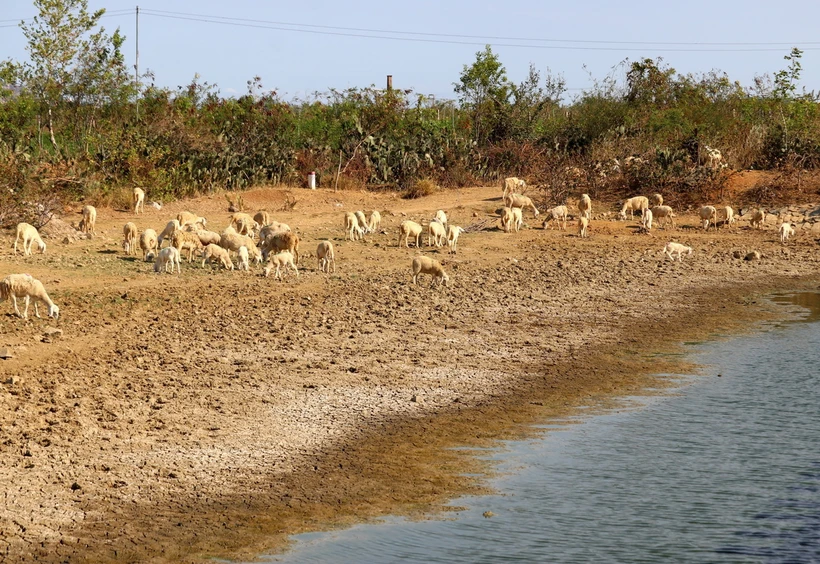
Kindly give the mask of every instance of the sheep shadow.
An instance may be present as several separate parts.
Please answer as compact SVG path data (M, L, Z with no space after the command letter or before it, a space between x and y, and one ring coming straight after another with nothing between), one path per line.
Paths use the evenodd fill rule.
M108 254L108 255L112 254L116 254L120 251L110 249L106 249L104 250L100 250L96 252L99 254Z
M117 258L122 261L126 261L131 263L135 263L142 260L132 256L121 256Z

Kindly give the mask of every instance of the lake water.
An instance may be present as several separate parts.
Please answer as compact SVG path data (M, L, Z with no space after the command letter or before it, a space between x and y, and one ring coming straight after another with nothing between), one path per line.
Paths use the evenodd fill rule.
M437 519L415 522L394 518L345 530L297 535L291 552L265 558L274 562L388 563L541 562L574 563L605 562L820 562L820 306L820 295L804 294L775 301L799 303L814 309L804 322L773 325L756 334L693 346L694 360L705 367L701 376L679 376L681 387L672 394L633 399L631 408L577 419L578 424L549 426L549 432L534 440L508 442L490 456L499 461L501 476L490 481L498 495L462 498L452 504L469 508Z

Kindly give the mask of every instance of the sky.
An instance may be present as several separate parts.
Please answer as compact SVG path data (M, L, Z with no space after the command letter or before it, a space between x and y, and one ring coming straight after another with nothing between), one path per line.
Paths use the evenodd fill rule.
M568 89L565 102L610 74L623 80L622 61L658 57L681 74L721 71L744 86L752 86L755 75L772 74L788 65L783 58L795 46L804 50L801 86L820 93L820 36L815 35L820 6L816 0L796 0L780 5L749 0L668 2L644 1L611 2L602 0L550 2L531 0L417 0L409 3L371 0L278 2L266 0L88 0L90 9L106 8L108 15L101 22L110 32L119 27L127 39L124 48L129 66L135 64L135 8L139 1L139 70L152 70L156 86L175 88L189 83L196 73L226 96L245 94L248 80L259 75L264 88L276 90L284 99L307 98L316 92L374 85L382 89L388 74L393 75L393 86L442 99L455 99L453 84L486 43L492 45L512 82L524 81L531 63L543 75L563 76ZM25 39L15 23L37 14L31 0L0 0L0 59L26 60Z

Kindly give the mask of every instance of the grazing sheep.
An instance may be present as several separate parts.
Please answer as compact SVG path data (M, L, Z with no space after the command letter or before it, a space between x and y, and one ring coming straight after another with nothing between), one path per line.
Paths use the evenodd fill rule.
M201 245L206 245L211 244L218 245L221 237L219 233L205 229L201 229L197 226L200 224L195 224L186 226L185 230L194 233L199 238Z
M295 258L296 263L298 264L299 258L298 247L301 240L296 233L288 232L280 232L268 236L260 245L262 260L267 260L271 252L277 253L281 251L289 251Z
M795 236L795 229L790 223L784 222L779 227L778 231L779 231L781 243L786 243L790 236Z
M657 193L652 195L652 202L653 206L659 206L663 205L663 197L661 194Z
M253 238L255 231L260 230L260 226L256 221L251 218L243 218L239 218L235 223L237 234L246 235Z
M417 249L421 247L421 240L423 229L421 225L412 221L408 220L402 222L400 226L400 230L398 242L398 246L401 246L402 237L404 237L404 243L407 248L409 248L409 238L412 236L415 240Z
M532 209L533 213L536 218L539 216L539 212L530 198L519 194L508 193L504 199L505 206L512 208Z
M581 198L578 203L578 208L581 215L587 219L591 219L592 209L592 203L590 198L588 194L582 194Z
M750 222L751 227L755 228L762 229L763 225L765 222L765 213L763 210L757 209L752 214Z
M27 313L31 297L34 299L35 315L40 318L38 307L38 301L41 301L48 306L48 316L54 318L55 320L59 318L59 308L51 299L46 292L42 283L28 274L12 274L0 281L0 301L11 299L16 314L23 319L27 319ZM17 298L24 298L25 306L23 314L20 314L17 303Z
M92 235L96 235L95 228L97 213L96 208L90 205L85 205L82 210L83 219L81 221L79 225L80 231L84 233L89 233Z
M448 219L446 213L442 210L437 210L436 214L435 215L435 219L441 223L442 224L446 226L448 222Z
M173 219L168 222L163 230L158 237L158 248L162 248L162 244L165 239L170 239L176 231L180 230L181 228L179 220Z
M374 209L371 213L370 218L368 224L368 228L371 233L377 232L380 226L381 218L380 212Z
M249 252L247 247L243 246L239 248L238 256L239 256L238 270L250 271L249 256Z
M207 261L211 261L215 258L219 260L223 267L228 270L233 270L234 266L230 257L230 253L225 249L215 244L207 244L202 250L201 256L203 257L202 266L204 268Z
M158 247L157 235L155 230L148 228L140 236L139 242L140 248L143 252L144 256L144 260L148 260L148 255L155 255Z
M354 216L355 214L359 226L365 234L370 233L368 226L366 217L363 211L359 210L354 212Z
M192 224L200 223L203 227L207 227L207 222L206 218L197 215L187 211L184 211L179 213L176 219L179 221L180 227L184 227L185 225Z
M673 229L675 225L674 219L675 215L671 207L663 205L659 205L652 208L651 209L654 219L656 219L659 227L666 226L670 221Z
M362 238L363 230L356 215L352 212L346 212L345 217L345 240L350 239L352 242Z
M446 238L446 229L444 225L437 220L432 220L428 226L428 246L442 247Z
M268 277L275 266L276 270L274 278L277 279L282 280L281 268L285 266L285 269L292 268L298 278L299 274L298 270L294 262L294 256L288 251L281 251L271 257L270 264L264 268L264 276Z
M634 211L638 210L642 213L649 208L649 201L647 197L643 196L637 196L625 200L619 213L620 219L625 220L627 211L630 211L630 218L634 221Z
M513 228L514 218L513 213L511 208L505 206L501 210L500 214L501 218L501 226L502 230L506 233L510 233Z
M128 222L124 225L123 230L124 239L122 245L127 255L136 254L137 250L138 236L138 230L136 225L132 222Z
M335 253L333 245L330 241L324 240L319 243L317 247L317 254L318 266L321 271L329 274L331 271L335 273Z
M688 255L692 255L692 248L679 243L670 242L666 244L666 245L663 251L673 262L676 258L672 256L677 254L677 260L682 263L682 257L684 253Z
M38 245L38 249L40 253L44 253L46 249L46 245L43 241L38 231L33 225L23 222L22 222L17 225L16 232L16 238L14 244L14 254L17 255L17 248L18 242L22 237L24 256L32 255L32 245L35 241Z
M643 210L642 221L642 226L646 231L650 231L652 227L653 217L653 212L649 209Z
M270 212L262 210L258 212L253 216L253 220L257 222L261 226L269 225L273 221Z
M201 248L202 245L200 240L196 233L181 230L174 233L172 237L172 246L178 249L181 254L184 250L188 249L188 262L192 262L193 253Z
M438 281L440 285L444 285L449 281L449 277L444 271L440 262L425 256L418 256L413 258L411 266L413 275L412 280L413 284L418 284L418 278L419 274L430 274L432 277L432 286Z
M457 251L457 242L461 233L465 231L462 227L458 226L448 225L447 228L447 240L450 253L455 254Z
M262 262L263 258L261 253L253 239L249 237L235 233L229 233L228 229L233 229L229 227L220 237L219 246L233 252L239 253L239 249L243 246L247 248L250 255L255 261L258 264Z
M717 211L715 207L707 205L702 207L699 212L699 216L702 221L702 225L704 230L708 230L708 228L710 221L715 225L715 229L717 229Z
M526 182L523 180L516 177L509 177L504 179L502 183L503 191L503 197L506 197L508 193L511 193L520 190L522 193L526 187Z
M577 226L578 226L578 235L583 238L588 237L588 233L589 219L582 215L579 218Z
M267 225L263 226L259 233L259 237L260 241L263 241L275 233L290 232L291 228L286 224L273 221Z
M549 209L545 213L545 218L542 225L544 229L549 228L549 222L554 220L559 222L559 230L566 230L568 213L568 208L563 205Z
M155 260L154 267L154 272L160 273L162 269L167 273L173 274L174 270L174 265L176 265L177 272L181 274L180 258L180 254L177 248L170 246L159 251Z
M519 232L523 224L523 212L521 208L515 207L511 208L513 219L513 227L515 232Z
M144 212L144 205L145 193L140 187L134 187L133 192L134 214L140 213L140 211Z

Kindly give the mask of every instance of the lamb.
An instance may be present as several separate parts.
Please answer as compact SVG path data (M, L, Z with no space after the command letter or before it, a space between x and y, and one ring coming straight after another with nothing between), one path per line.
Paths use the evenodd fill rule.
M178 220L180 227L184 227L185 225L199 223L204 227L208 224L206 218L197 215L187 211L183 211L178 214L176 219Z
M663 197L661 194L657 193L652 195L652 202L653 206L659 206L663 205Z
M300 275L295 264L293 255L288 251L281 251L271 257L271 262L264 270L264 276L267 278L275 265L276 270L274 278L277 279L282 280L281 268L285 266L285 269L292 268L295 272L297 277Z
M422 226L415 222L407 220L402 222L400 226L400 230L398 244L399 248L401 246L402 236L404 236L404 242L406 247L409 248L409 237L414 237L417 249L421 247L421 238L423 230Z
M779 227L778 231L779 231L781 243L785 244L790 236L795 236L795 229L790 223L784 222Z
M677 254L677 260L682 263L682 258L683 254L691 255L692 251L692 248L679 243L670 242L666 244L666 245L663 251L670 259L674 261L676 259L672 256Z
M435 219L441 223L442 224L446 226L448 222L448 219L446 213L442 210L437 210L436 214L435 215Z
M162 248L162 244L165 239L170 239L176 231L180 230L181 228L179 220L173 219L167 223L165 227L158 237L158 248Z
M531 208L536 218L539 216L539 212L530 198L519 194L508 193L504 199L505 207L526 209Z
M671 222L673 229L675 225L674 219L675 215L671 207L663 205L659 205L654 207L650 210L654 218L658 220L658 224L660 227L662 223L664 226ZM660 220L665 220L663 222Z
M702 207L699 212L699 216L702 221L703 229L708 230L709 224L711 220L715 226L715 229L717 229L717 211L715 207L707 205Z
M444 225L437 220L432 220L428 226L428 245L431 246L442 247L446 238L446 229Z
M650 209L646 209L643 213L642 218L642 227L647 231L651 231L653 219L653 213Z
M526 182L523 180L516 177L509 177L504 179L502 183L503 191L503 197L506 198L507 194L520 190L522 193L526 187Z
M353 213L355 214L359 226L364 233L370 233L368 226L366 217L363 211L360 210Z
M155 255L158 247L157 236L155 230L148 228L140 236L139 245L144 254L144 260L148 260L148 255Z
M371 233L377 232L380 226L381 218L380 212L374 209L371 213L370 218L368 224L368 228Z
M173 274L174 270L174 266L176 264L177 272L181 274L180 257L179 250L172 246L169 246L159 251L155 260L154 267L154 272L160 273L162 269L167 273Z
M515 207L511 209L513 218L513 227L515 232L519 232L523 224L523 212L521 208Z
M141 211L144 213L144 207L145 191L138 187L133 188L133 195L134 211L135 215Z
M23 222L22 222L17 225L16 232L16 237L14 245L14 254L17 255L17 248L18 242L22 237L24 256L32 255L32 245L35 241L38 245L38 249L41 254L45 253L46 245L43 241L38 231L33 225Z
M588 237L588 233L589 219L582 215L579 218L577 226L578 226L578 235L583 238Z
M201 255L203 259L202 264L203 269L207 261L211 261L215 258L219 260L223 267L228 270L233 270L234 266L231 260L229 252L225 249L215 244L207 244L202 250Z
M425 256L418 256L413 258L411 266L413 275L412 280L412 284L418 284L418 278L419 274L430 274L432 277L432 286L438 281L440 285L445 285L449 281L449 277L444 271L440 262Z
M283 251L289 251L295 258L296 263L298 264L299 258L298 248L300 240L297 234L290 232L283 232L270 235L260 244L262 260L266 260L272 251L276 253Z
M501 224L502 230L506 233L510 233L512 230L514 222L514 218L513 214L512 209L508 207L503 207L500 213L501 217Z
M83 219L81 221L79 225L80 231L84 233L89 233L96 236L95 227L97 213L95 207L89 205L85 205L82 210Z
M642 214L649 208L649 201L647 197L643 196L637 196L628 199L624 202L621 210L619 214L620 219L626 220L626 212L630 210L630 218L634 221L634 211L640 210Z
M264 226L269 224L273 221L270 212L262 210L258 212L253 216L253 220L257 222L260 226Z
M198 251L202 245L199 238L196 233L181 230L174 233L172 237L172 246L178 249L180 253L187 249L188 251L188 262L191 262L194 251Z
M753 212L750 221L751 227L755 228L762 229L763 225L765 222L765 211L758 209Z
M729 206L724 206L726 207L717 208L718 213L724 221L724 226L730 226L735 221L734 216L734 210Z
M329 274L331 271L335 273L335 253L333 245L329 240L324 240L319 243L317 247L317 254L318 266L321 271Z
M59 308L51 299L48 295L41 281L37 280L28 274L12 274L0 281L0 302L10 298L13 304L14 310L17 315L24 319L28 318L27 314L29 305L31 298L34 298L35 316L40 318L38 306L38 301L41 301L48 306L48 316L57 320L59 317ZM17 298L24 298L25 306L23 314L20 314L17 303Z
M345 240L349 239L354 241L362 238L363 230L356 215L352 212L346 212L345 217Z
M238 270L248 272L250 271L249 256L249 252L247 247L243 246L240 247L238 252L239 258Z
M582 194L581 198L578 203L578 208L581 215L587 219L591 219L592 209L592 203L590 198L588 194Z
M447 240L450 253L455 254L457 251L457 243L459 235L465 231L461 226L447 225Z
M137 250L138 234L137 226L132 222L127 222L123 228L123 232L124 238L123 243L123 247L127 255L136 254Z
M549 222L553 220L559 222L559 230L566 230L568 213L568 208L563 205L549 209L545 213L546 217L542 225L545 230L549 227Z

